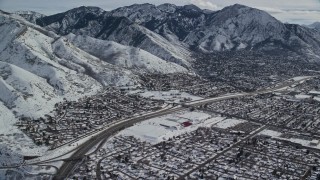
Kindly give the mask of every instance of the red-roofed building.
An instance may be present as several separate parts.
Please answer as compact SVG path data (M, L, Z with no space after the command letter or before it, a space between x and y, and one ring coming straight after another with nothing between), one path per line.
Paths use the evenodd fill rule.
M188 121L185 122L184 123L183 121L182 126L187 127L192 125L192 123Z

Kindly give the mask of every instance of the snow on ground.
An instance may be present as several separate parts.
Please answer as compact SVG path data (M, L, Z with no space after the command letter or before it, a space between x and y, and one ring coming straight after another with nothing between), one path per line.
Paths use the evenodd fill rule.
M246 122L247 121L236 119L226 119L216 124L214 127L216 127L224 129L230 128L242 123Z
M97 135L103 131L107 129L112 125L114 125L120 123L124 121L130 120L131 119L126 119L124 120L115 122L104 127L99 131L95 131L91 134L76 141L72 142L53 150L49 150L44 153L41 157L35 159L29 160L26 161L27 164L36 163L44 161L54 161L56 162L44 163L42 164L46 165L50 165L54 166L58 168L62 165L62 161L55 161L58 160L65 159L70 157L73 154L76 147L90 140L92 137ZM171 108L173 106L163 106L163 109L157 111L162 111L162 110ZM94 151L96 146L95 146L89 151ZM150 112L143 115L146 115L155 112Z
M314 97L313 99L320 102L320 97Z
M0 168L0 180L2 180L1 177L6 177L6 170L1 170Z
M308 147L319 149L320 149L320 144L318 139L310 140L301 139L297 138L285 138L281 137L282 133L277 131L271 130L266 129L266 130L261 131L259 134L270 136L275 139L283 140L288 141L295 143L300 144L303 146ZM313 143L316 145L311 145Z
M44 146L36 146L30 138L20 131L17 127L12 125L17 121L13 114L11 110L10 110L0 102L0 167L13 166L23 163L23 155L32 156L38 156L43 154L48 148ZM6 177L7 169L3 169L5 170L0 170L0 180L4 177L8 178ZM14 170L16 171L20 174L18 170Z
M301 144L302 146L309 147L313 148L320 149L320 143L318 142L316 143L318 144L314 146L310 144L314 141L318 141L320 140L313 140L313 141L301 139L295 138L285 139L287 138L276 138L279 139L286 140L291 142Z
M134 91L130 91L129 94L137 94L143 97L148 98L159 100L162 100L173 103L178 103L187 101L191 101L202 100L203 98L196 96L191 95L185 92L180 92L179 90L161 91L152 91L140 90L136 90Z
M70 34L66 37L75 45L79 48L109 63L122 67L132 69L130 68L134 68L137 70L148 71L152 73L167 73L184 72L188 71L184 68L174 63L165 61L156 56L155 56L144 50L133 47L125 46L112 41L108 41L96 39L88 36L84 36L78 35Z
M187 113L178 115L176 116L182 119L185 119L191 121L195 123L197 122L201 122L210 118L211 116L211 115L201 112L197 112L195 111L191 113Z
M73 153L72 151L76 149L78 146L87 141L93 136L97 134L96 132L95 134L88 136L73 143L68 144L61 147L53 150L49 150L44 153L41 157L35 159L29 160L26 161L27 164L35 163L41 161L46 161L54 159L62 159L69 158ZM60 158L57 158L58 157Z
M29 171L26 172L29 174L35 174L33 175L42 174L52 174L52 175L56 173L57 171L57 169L51 166L29 166Z
M257 134L261 135L265 135L273 137L279 137L283 134L282 133L275 131L267 129L264 130Z
M0 100L0 132L3 133L7 133L11 131L12 126L16 121L16 119L14 115L10 109L8 109ZM0 141L1 143L1 138Z
M224 120L226 119L223 117L219 117L221 116L217 117L214 117L209 119L204 122L204 124L208 127L210 127L215 124Z
M245 93L228 93L223 96L206 99L204 99L196 100L199 102L208 102L214 100L221 100L226 98L237 97L243 96L247 94ZM193 104L193 102L188 102L190 103L185 103L188 105Z
M17 164L22 162L23 161L23 157L21 155L14 153L11 152L11 150L3 145L0 145L0 167L4 167L8 165L10 166L12 163Z
M36 146L30 138L20 131L17 127L12 125L16 122L16 119L13 114L11 110L10 110L0 102L0 143L1 145L6 147L6 149L10 149L9 153L16 154L34 156L40 155L44 153L47 149L47 147L43 146ZM14 158L13 158L11 162L12 163L17 163ZM0 160L0 162L4 162L1 159Z
M299 99L308 99L312 97L309 95L299 94L294 96L296 97L294 98Z
M294 81L298 81L303 80L311 77L309 76L300 76L292 78Z
M133 136L141 140L141 141L145 141L150 143L155 144L173 137L173 136L177 136L187 132L193 131L200 127L207 127L212 125L224 119L219 116L211 117L211 115L201 112L180 111L180 112L173 113L168 115L151 119L137 124L120 132L118 135L129 136ZM189 122L193 124L185 128L182 124L184 122Z
M316 91L314 89L313 91L309 91L309 94L320 95L320 91Z

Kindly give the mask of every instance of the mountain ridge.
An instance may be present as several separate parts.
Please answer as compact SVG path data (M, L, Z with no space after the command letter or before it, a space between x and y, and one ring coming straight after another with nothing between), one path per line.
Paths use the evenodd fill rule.
M89 50L80 45L76 46L76 40L71 38L71 35L67 36L61 36L40 27L27 21L16 14L6 14L0 13L0 37L2 40L0 44L0 88L2 93L0 95L0 102L5 108L3 111L9 114L13 114L17 117L24 116L34 118L38 118L51 112L55 103L60 102L65 98L71 100L75 100L85 96L93 95L97 93L106 86L136 86L140 84L139 76L144 73L164 74L177 72L182 73L188 73L188 70L174 63L167 62L147 52L137 48L129 47L111 42L100 42L100 45L108 46L111 52L106 52L104 55L108 56L108 61L102 59L92 54L92 50L99 50L98 48ZM78 35L77 39L85 39L85 36ZM93 44L97 43L97 39L92 38ZM89 39L84 42L88 43ZM96 47L100 47L98 43Z
M19 16L19 12L15 14L2 13L0 17L2 23L0 27L3 37L0 46L0 52L2 75L1 87L7 95L1 99L10 109L16 106L17 99L22 102L33 97L31 91L43 91L39 89L19 89L10 78L22 84L28 84L33 83L14 76L14 72L21 72L43 86L51 92L44 93L59 99L77 87L78 81L83 82L79 92L84 93L89 87L98 90L105 86L126 86L139 84L139 75L145 73L158 73L162 74L175 73L184 73L195 74L194 63L198 63L195 56L197 52L203 53L244 50L252 51L256 50L263 51L281 50L292 51L310 62L320 62L320 35L318 31L297 25L284 24L265 12L260 10L237 4L212 13L204 13L201 9L191 5L187 6L178 6L170 4L164 4L156 6L151 4L136 4L131 6L123 7L108 12L96 7L79 7L56 15L39 17L37 13L33 16L34 12L20 13L29 15L23 18ZM33 22L44 26L40 27ZM68 76L74 78L68 80Z
M146 3L147 4L136 4L129 6L121 7L111 11L106 11L93 15L88 15L82 14L78 17L87 17L83 27L79 29L55 21L58 25L51 22L43 24L39 24L49 29L55 26L76 34L82 34L101 39L114 41L124 45L134 46L145 50L163 59L176 63L185 67L190 67L191 58L186 57L195 50L206 53L218 51L224 51L245 49L270 50L276 44L275 48L281 48L284 50L296 52L300 54L305 54L312 61L319 61L320 54L318 50L320 42L319 38L320 33L298 25L286 25L264 11L246 6L238 4L226 7L218 11L214 11L210 13L193 5L179 6L171 4L154 5ZM174 52L184 52L178 55L167 49L160 54L140 44L147 38L149 42L151 37L145 34L153 36L159 35L166 40L161 40L169 47L175 46L179 48ZM109 21L105 21L104 25L109 24L103 28L98 22L106 19L111 19L120 23L114 24ZM157 49L163 47L163 44L151 40L153 46ZM300 30L306 32L305 36L294 31L291 27L299 27ZM90 32L88 29L100 29L99 33ZM135 34L125 39L122 38L124 34ZM90 12L91 7L80 7L78 10L88 8ZM71 15L65 15L65 21ZM39 18L40 21L50 17ZM71 11L77 11L76 7ZM72 21L78 22L77 18ZM64 13L70 13L70 10ZM188 59L186 62L182 59ZM87 16L96 18L88 18Z
M38 120L47 115L56 117L55 108L62 108L64 103L78 100L83 103L92 101L92 96L108 91L109 87L121 88L123 90L134 88L156 91L168 91L173 97L178 92L186 92L198 96L212 98L224 94L260 91L267 88L276 86L294 77L313 76L320 71L320 31L298 25L282 23L264 11L237 4L218 11L203 10L193 5L179 6L171 4L154 5L150 4L137 4L106 11L98 7L88 7L84 6L50 16L41 15L35 12L21 12L9 13L0 11L0 121L2 132L13 138L6 143L14 146L24 144L32 149L36 146L31 139L27 142L25 137L21 136L20 140L16 139L16 133L22 133L15 124L19 121ZM128 103L122 96L123 91L115 94L124 103ZM105 105L103 112L109 113L107 109ZM34 152L26 154L34 156ZM55 106L60 102L62 106Z

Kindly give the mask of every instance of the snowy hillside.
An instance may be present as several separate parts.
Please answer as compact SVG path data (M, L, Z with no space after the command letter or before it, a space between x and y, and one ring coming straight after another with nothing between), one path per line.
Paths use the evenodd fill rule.
M185 67L189 67L193 60L190 56L194 50L205 52L235 51L245 49L269 51L277 49L278 50L291 51L300 55L305 56L311 61L320 61L320 53L319 49L320 45L320 32L315 30L308 30L302 26L296 25L285 24L279 21L266 12L253 8L237 4L226 7L219 11L211 11L203 10L194 5L178 6L171 4L164 4L157 6L150 4L134 4L134 5L122 7L108 12L91 7L81 7L51 16L44 17L37 20L37 24L62 35L66 35L72 33L79 35L87 35L96 38L118 42L123 45L127 45L140 48L164 60L176 63Z
M318 31L297 25L284 24L274 18L264 11L237 4L215 12L208 12L193 5L177 6L170 4L165 4L157 6L149 4L136 4L107 12L97 7L81 7L51 16L45 16L32 12L19 12L18 14L29 15L23 17L44 27L44 29L25 20L16 14L11 15L1 14L0 19L0 40L0 70L1 76L0 87L2 91L1 102L9 109L19 115L24 115L36 117L43 115L42 111L49 112L52 106L64 97L77 98L89 94L94 94L104 86L111 85L121 86L137 84L139 80L136 72L163 73L186 72L191 69L193 61L191 57L194 50L208 52L245 49L262 50L283 49L307 56L309 61L318 61L320 57L320 35Z
M320 32L306 28L298 25L284 24L265 12L257 9L237 4L234 5L227 7L221 10L208 15L205 25L194 30L185 38L184 42L205 52L209 52L231 50L249 49L260 50L269 50L282 49L285 51L292 51L301 55L307 56L309 61L320 61L319 55L320 41Z
M299 54L307 56L310 61L319 61L319 52L320 36L319 32L312 31L305 29L301 26L284 24L265 12L257 9L237 4L225 8L217 12L202 10L194 5L178 6L170 4L165 4L157 6L149 4L136 4L119 8L110 12L110 16L122 17L126 17L135 22L164 37L173 44L177 44L204 52L210 52L247 49L261 50L282 49L288 51L293 51Z
M13 19L5 15L1 15L0 23L6 23L0 27L0 35L2 40L0 47L0 84L1 92L0 99L6 107L10 109L18 115L23 115L33 117L39 117L51 111L55 103L62 100L64 96L76 98L89 94L95 94L102 86L90 77L85 75L80 79L81 75L74 71L59 64L60 59L54 56L51 44L54 39L45 35L38 31L21 23L20 20Z
M14 13L22 17L28 21L35 24L37 19L45 17L45 16L46 15L42 14L32 11L18 11Z
M136 48L122 45L115 42L96 39L88 36L82 36L71 34L65 37L70 40L70 42L79 48L99 58L104 61L114 65L141 72L160 73L164 74L167 73L183 72L187 73L186 69L176 64L169 62L163 60L143 50Z
M310 28L316 29L320 31L320 22L316 22L310 25L307 26Z
M0 114L2 120L6 114L12 114L18 116L22 116L37 118L52 111L54 104L66 98L75 100L86 95L96 94L103 86L112 85L122 86L125 85L134 85L139 81L136 75L126 69L116 66L91 55L73 45L66 38L58 36L28 22L17 16L12 16L1 14L0 17L0 35L2 40L0 44L0 90L1 88L0 100L4 107L5 114ZM141 62L160 66L162 62L164 66L157 69L157 72L164 72L185 71L185 69L176 65L172 65L157 59L143 51L137 58L145 57ZM126 48L119 45L118 47ZM149 55L152 60L149 60Z
M172 43L177 45L177 42L182 41L191 31L204 24L207 14L197 7L193 5L178 6L171 4L164 4L157 6L149 4L134 4L134 5L122 7L114 10L109 13L113 16L122 17L126 17L135 22L159 34L164 37Z
M65 98L69 100L77 100L82 97L97 94L105 86L113 85L122 86L138 84L139 78L132 71L113 65L87 53L70 43L67 38L59 36L27 21L21 17L14 14L11 15L0 13L0 93L0 128L1 144L5 144L12 152L27 155L41 155L48 148L35 146L31 139L26 136L14 125L20 117L26 117L35 119L51 113L56 103L61 101Z
M190 51L182 44L176 41L176 43L172 43L162 36L132 21L125 17L110 16L109 12L94 11L92 7L80 7L56 15L44 17L37 20L37 24L38 24L61 35L66 35L70 33L78 35L85 35L104 40L114 41L123 45L137 47L146 51L166 61L173 62L186 67L190 67L190 61L193 61L190 57Z
M186 43L191 44L196 41L200 49L207 51L217 51L235 49L242 49L247 47L251 47L269 38L274 39L280 38L281 34L286 31L284 24L274 18L265 12L255 9L240 5L236 5L225 8L218 12L211 15L206 23L206 26L189 34L185 41Z
M63 37L56 40L52 45L53 51L56 56L59 57L59 63L77 72L91 77L104 86L110 85L114 86L133 85L137 83L136 76L131 72L103 61L79 49L71 43L70 44L66 38Z
M10 15L2 13L0 15L0 37L1 41L0 46L0 116L2 127L7 127L10 129L19 117L39 118L51 112L55 104L61 101L65 98L72 100L76 100L84 96L96 94L105 86L127 86L136 85L140 82L137 73L188 73L187 69L174 63L166 61L155 56L146 51L137 48L126 46L110 41L101 40L86 36L76 36L71 34L65 37L61 37L30 22L15 14ZM149 33L156 37L149 37L162 42L166 40L155 34ZM163 44L163 48L170 49L173 53L174 47L167 47ZM155 48L156 51L161 52L163 50ZM145 41L146 47L151 45Z

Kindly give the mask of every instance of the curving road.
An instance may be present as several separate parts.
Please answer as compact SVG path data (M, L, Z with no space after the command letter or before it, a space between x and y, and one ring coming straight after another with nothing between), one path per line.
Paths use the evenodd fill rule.
M168 109L138 117L132 119L127 121L121 122L103 131L99 134L95 136L80 146L79 146L78 150L68 159L73 159L73 161L69 161L65 162L59 170L58 172L53 179L59 180L62 179L67 178L68 176L73 170L77 163L81 161L85 156L85 155L92 147L96 145L104 139L110 137L119 131L125 128L133 125L139 122L152 118L172 113L183 109L182 107L175 107L177 108Z
M86 154L92 147L96 145L103 140L112 136L119 131L131 126L137 123L153 118L165 115L185 109L182 107L173 107L175 108L167 109L163 110L131 119L126 121L120 122L104 130L100 133L78 147L75 153L70 157L70 161L65 161L53 179L55 180L66 179L71 174L78 163L82 161ZM192 107L223 100L228 99L245 96L261 94L268 93L279 90L312 78L317 76L311 76L305 78L298 81L288 82L270 89L260 90L256 92L250 93L243 93L231 95L224 96L197 101L185 104L188 108L188 106Z

